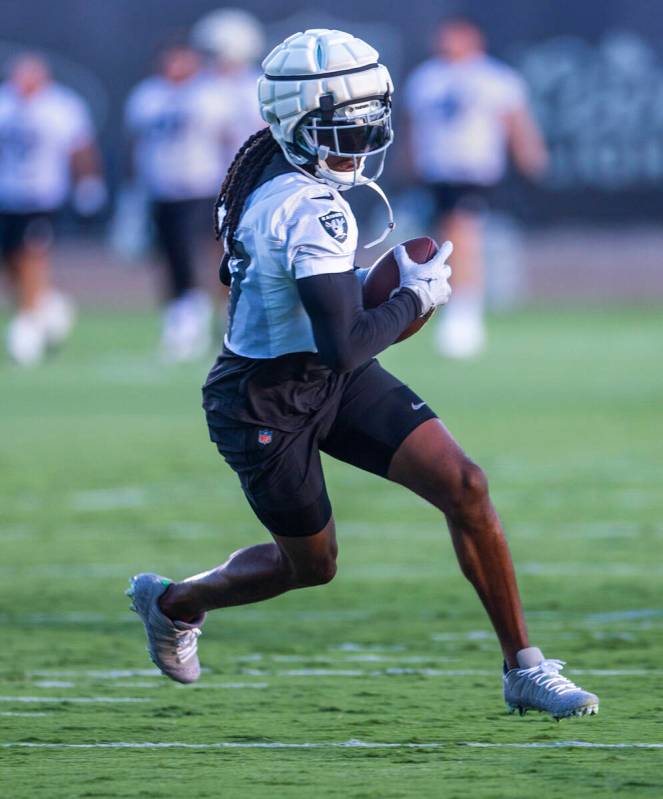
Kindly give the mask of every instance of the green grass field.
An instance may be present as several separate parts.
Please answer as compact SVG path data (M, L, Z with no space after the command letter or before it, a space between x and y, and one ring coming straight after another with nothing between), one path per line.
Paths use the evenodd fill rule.
M340 573L331 585L212 615L205 626L200 651L206 673L196 687L176 686L154 672L144 650L142 627L122 595L129 575L151 569L178 578L220 563L233 548L265 540L233 476L208 440L198 393L206 367L161 368L152 357L158 320L127 315L85 316L70 347L42 369L22 372L0 363L0 507L1 529L0 794L8 799L163 796L280 798L505 797L661 797L663 791L663 327L660 310L533 312L492 320L490 352L475 364L446 364L431 356L429 329L381 359L426 398L487 473L513 548L533 639L549 656L568 660L568 675L602 697L600 716L556 723L543 715L508 716L501 700L500 653L477 600L457 569L448 537L438 513L401 489L337 463L325 464L340 540Z

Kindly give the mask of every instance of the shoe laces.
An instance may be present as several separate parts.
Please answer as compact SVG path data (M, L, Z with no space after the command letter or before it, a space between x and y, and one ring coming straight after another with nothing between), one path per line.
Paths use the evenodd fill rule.
M197 649L197 640L201 633L200 628L194 627L186 629L174 629L175 649L173 653L177 658L180 663L187 661L190 657L194 655Z
M572 691L581 690L570 680L559 673L566 664L564 661L553 659L544 659L541 663L533 667L522 669L517 669L515 673L530 680L537 686L558 695L563 695Z

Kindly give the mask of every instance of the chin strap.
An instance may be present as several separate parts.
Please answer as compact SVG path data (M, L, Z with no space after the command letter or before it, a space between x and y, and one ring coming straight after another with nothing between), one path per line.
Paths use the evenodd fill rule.
M377 183L369 182L365 184L377 193L383 201L387 208L388 220L387 226L379 238L369 243L364 245L364 249L371 248L383 242L390 233L395 229L396 225L391 206L385 193Z

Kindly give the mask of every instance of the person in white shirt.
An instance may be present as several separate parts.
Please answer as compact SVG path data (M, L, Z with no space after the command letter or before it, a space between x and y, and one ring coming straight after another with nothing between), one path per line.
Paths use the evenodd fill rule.
M232 110L219 94L218 88L202 75L200 55L186 43L176 43L161 53L159 73L146 79L136 86L129 97L126 108L126 123L133 140L134 169L139 183L148 196L158 242L165 259L165 310L162 337L162 348L165 358L176 361L195 359L207 352L210 342L211 305L207 294L198 285L195 272L195 248L204 232L211 230L214 198L226 168L222 143L225 123Z
M94 141L94 131L87 105L75 92L53 81L46 61L37 54L23 53L11 63L8 80L0 88L0 251L8 269L15 295L17 311L8 328L6 342L10 357L20 365L36 365L50 348L57 346L68 336L73 323L74 312L71 301L52 286L49 271L49 251L53 238L53 217L68 199L71 191L75 210L82 215L90 215L99 211L105 202L106 192L100 173L100 160Z
M261 73L257 63L264 53L265 39L263 28L259 20L249 12L235 8L224 8L207 13L193 25L191 32L191 42L207 59L206 75L216 87L221 102L226 109L232 109L232 113L226 113L223 130L223 143L224 175L236 152L246 139L265 124L261 117L257 99L256 86Z
M485 336L483 321L484 269L481 250L480 213L487 205L491 190L502 180L507 167L509 150L518 169L532 179L542 174L547 164L546 148L528 107L525 83L519 75L507 65L487 55L483 33L477 25L465 18L454 18L442 23L437 33L435 55L415 69L406 84L406 100L409 122L409 151L412 168L418 179L431 189L435 201L441 238L453 239L455 248L454 297L438 326L437 342L440 353L452 357L471 357L483 350Z

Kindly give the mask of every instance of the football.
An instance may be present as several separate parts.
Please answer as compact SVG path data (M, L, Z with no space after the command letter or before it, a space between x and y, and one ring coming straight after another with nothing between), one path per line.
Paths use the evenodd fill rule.
M390 293L400 285L400 277L398 265L392 249L387 252L371 267L363 285L363 302L365 308L373 308L378 306L389 299ZM423 264L430 260L438 250L438 246L432 238L425 236L412 239L403 243L410 258L417 263ZM419 331L432 315L435 309L433 308L425 316L417 318L395 341L399 342L405 340Z

